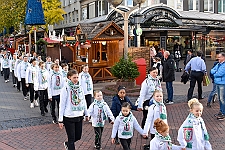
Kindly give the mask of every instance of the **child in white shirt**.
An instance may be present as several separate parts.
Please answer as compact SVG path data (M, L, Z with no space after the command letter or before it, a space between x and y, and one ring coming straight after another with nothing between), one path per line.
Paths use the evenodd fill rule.
M132 113L131 111L131 107L129 103L128 102L124 102L122 105L121 111L119 115L120 116L117 116L113 126L111 138L112 138L112 144L116 143L115 142L116 133L118 132L118 136L120 140L122 146L124 150L130 150L131 139L133 136L133 130L136 129L142 136L143 134L143 130L138 123L136 119Z
M211 144L209 142L209 135L206 128L205 124L201 116L202 114L203 109L203 105L195 98L192 99L188 101L188 105L190 109L190 112L188 116L181 126L179 130L178 131L178 135L177 139L182 148L182 150L212 150Z
M181 150L181 147L176 145L173 145L171 141L171 137L169 135L169 126L161 119L159 118L154 121L154 128L156 129L155 136L151 141L150 144L150 150Z
M65 82L62 74L59 70L59 65L57 64L53 64L52 66L52 70L49 76L48 83L48 97L50 101L51 113L53 121L53 124L57 124L58 123L57 120L55 112L55 106L57 102L57 107L59 111L60 95L65 93L61 93L61 89L63 88L65 84L63 83Z
M94 94L94 102L89 106L88 113L89 118L91 115L92 119L92 126L94 127L95 135L95 147L96 149L100 149L101 147L101 141L102 133L104 128L105 120L109 117L111 121L110 123L113 124L114 120L114 117L109 107L106 102L104 102L103 96L101 91L95 91Z

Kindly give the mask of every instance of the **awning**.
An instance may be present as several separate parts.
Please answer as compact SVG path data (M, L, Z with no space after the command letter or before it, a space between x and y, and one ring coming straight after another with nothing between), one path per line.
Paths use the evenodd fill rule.
M44 38L42 39L49 43L53 44L56 43L60 43L60 41L52 40L49 38Z

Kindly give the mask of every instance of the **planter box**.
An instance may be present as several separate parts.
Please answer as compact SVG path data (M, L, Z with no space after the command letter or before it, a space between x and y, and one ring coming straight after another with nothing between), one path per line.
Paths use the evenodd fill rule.
M122 81L118 81L116 82L117 88L120 84L120 86L124 86L126 88L130 88L128 89L133 88L136 86L136 80L134 81L124 81L120 82Z

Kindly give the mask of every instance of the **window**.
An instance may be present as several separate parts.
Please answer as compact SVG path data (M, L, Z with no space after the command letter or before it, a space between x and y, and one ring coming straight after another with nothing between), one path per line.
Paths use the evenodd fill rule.
M214 1L212 0L204 0L204 11L213 11L213 5Z
M106 11L105 5L105 1L103 0L99 0L98 3L97 10L98 8L98 16L100 16L105 15Z
M199 10L198 6L199 8L199 0L190 0L188 1L189 9L190 10Z
M95 2L91 3L89 5L89 18L94 18L95 16Z
M68 22L71 23L72 19L72 13L70 11L68 14Z
M75 11L73 11L72 14L72 22L75 22Z
M218 3L218 12L221 13L225 13L225 0L219 0Z
M63 6L67 6L67 0L63 0Z
M83 8L82 6L81 12L82 12L81 16L81 20L83 20L87 19L87 7L85 5Z
M146 0L144 4L143 2L141 5L141 7L146 7L157 4L160 4L160 0Z
M175 9L179 10L183 10L183 0L175 0Z
M79 21L79 17L78 10L75 10L75 20L78 21Z

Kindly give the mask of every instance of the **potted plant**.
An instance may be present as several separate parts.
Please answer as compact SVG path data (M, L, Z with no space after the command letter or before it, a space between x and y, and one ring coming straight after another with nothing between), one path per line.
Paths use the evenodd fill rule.
M136 85L135 78L137 78L140 74L137 67L136 63L132 62L131 58L129 55L127 60L123 56L111 69L111 71L114 77L116 77L118 79L117 82L117 86L122 85L120 86L124 86L128 88L132 88Z

